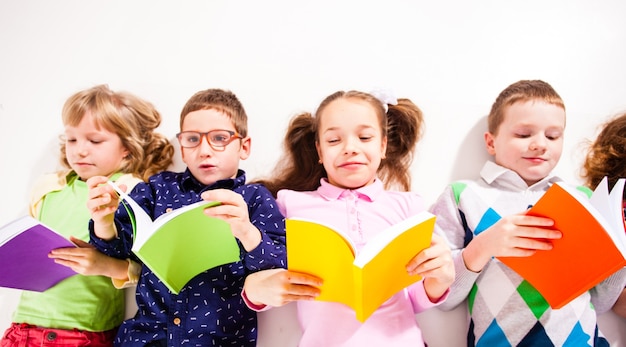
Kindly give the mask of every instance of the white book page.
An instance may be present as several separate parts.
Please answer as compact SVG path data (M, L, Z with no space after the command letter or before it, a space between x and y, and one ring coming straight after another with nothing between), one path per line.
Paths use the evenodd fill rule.
M391 226L378 234L367 242L367 243L361 250L355 260L354 264L359 267L363 267L381 251L386 246L399 235L401 234L411 227L419 224L434 216L430 212L425 211L408 218L396 224Z
M623 191L625 180L621 179L617 181L610 193L608 187L608 180L605 176L598 185L589 200L590 202L601 215L609 226L607 230L611 236L615 244L626 257L626 233L624 223L622 208Z
M34 218L30 216L23 216L5 225L0 228L0 245L4 244L19 234L23 231L40 223Z
M136 226L136 230L146 230L150 228L152 224L152 220L150 216L144 211L142 207L137 204L133 199L114 183L108 180L108 184L112 186L119 195L131 209L133 213L135 220ZM133 249L139 248L142 245L148 240L151 233L141 233L135 232L135 238L133 242Z

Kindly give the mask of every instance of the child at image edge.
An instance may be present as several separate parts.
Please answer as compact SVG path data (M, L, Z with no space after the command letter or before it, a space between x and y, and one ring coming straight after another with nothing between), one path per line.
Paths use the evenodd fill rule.
M86 180L94 176L105 176L112 180L129 187L155 173L165 169L172 163L174 148L165 137L154 132L161 122L161 116L151 104L129 93L112 91L104 84L77 92L67 99L62 110L62 118L65 130L61 145L61 163L68 169L41 177L32 189L30 214L57 230L80 247L53 250L51 256L56 262L71 268L79 274L63 281L43 292L23 291L13 318L13 323L5 333L0 346L112 346L117 329L123 320L125 311L123 290L116 289L137 282L137 264L131 261L107 257L88 244L89 238L88 224L90 217L86 204L88 197Z
M602 125L602 129L593 143L589 146L585 161L582 170L582 176L585 180L585 185L591 189L595 188L606 175L609 183L609 189L612 189L614 185L619 178L626 178L626 112L614 117ZM612 310L621 317L626 318L626 290L623 290L614 305Z
M318 220L339 230L346 230L359 250L375 235L390 226L425 210L425 203L418 194L409 192L411 156L422 131L422 112L408 99L396 100L388 95L379 95L383 102L372 95L356 91L340 92L328 96L319 106L315 115L304 113L293 118L285 138L286 154L269 181L264 182L272 192L278 191L277 203L286 218L297 217ZM261 310L266 305L279 306L298 299L298 317L303 333L298 346L424 346L422 335L415 318L415 314L440 304L446 297L448 289L454 278L453 264L450 251L441 235L433 235L431 247L417 254L406 266L409 273L423 275L422 280L394 295L363 323L358 321L353 310L343 304L332 302L312 301L319 292L320 279L307 274L297 273L282 269L257 272L246 279L244 296L251 307ZM384 190L393 185L399 186L404 192Z
M209 89L195 93L183 107L180 120L181 132L177 135L186 169L179 173L167 171L152 176L147 183L139 183L129 194L154 219L169 211L202 200L220 201L221 205L205 209L205 214L222 219L229 223L241 249L241 260L208 270L191 279L177 295L169 291L150 269L143 265L137 288L138 314L124 322L120 328L115 342L116 346L256 346L257 322L256 313L246 307L241 296L245 276L254 271L285 266L285 238L284 221L270 192L260 184L246 184L245 171L238 169L239 161L247 158L250 152L251 139L247 134L247 115L239 100L232 92L219 89ZM94 177L88 183L91 198L88 204L92 212L91 241L106 254L120 258L129 258L132 245L132 226L126 209L118 204L117 196L103 177Z
M523 80L512 84L503 90L495 101L488 117L488 131L484 134L488 153L493 156L494 161L487 161L480 173L481 178L475 181L459 181L448 186L431 208L431 212L437 215L436 229L445 234L454 254L456 277L447 300L439 308L450 309L467 300L470 322L467 339L467 346L607 346L607 342L598 331L595 315L609 310L624 285L624 271L618 272L560 309L552 310L539 293L516 273L494 257L501 256L528 256L539 250L543 251L551 249L551 240L561 237L560 231L548 229L553 223L550 219L525 215L525 210L542 196L551 184L561 180L551 173L561 157L566 116L563 101L549 84L539 80Z

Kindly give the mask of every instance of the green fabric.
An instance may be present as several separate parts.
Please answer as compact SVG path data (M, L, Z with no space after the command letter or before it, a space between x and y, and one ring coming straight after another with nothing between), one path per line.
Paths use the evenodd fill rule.
M124 317L124 295L122 290L115 289L110 278L103 276L83 276L78 274L63 281L44 292L23 291L19 304L13 318L14 323L27 323L44 327L63 329L76 329L91 331L104 331L112 329L120 325ZM88 223L90 215L86 205L88 190L85 182L78 180L77 175L68 175L68 183L63 189L46 194L40 214L39 219L67 237L73 236L88 242L89 238Z

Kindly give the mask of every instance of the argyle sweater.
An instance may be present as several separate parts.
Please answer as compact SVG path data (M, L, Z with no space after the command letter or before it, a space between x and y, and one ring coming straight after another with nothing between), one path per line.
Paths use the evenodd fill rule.
M516 173L488 160L481 172L481 178L475 181L459 181L449 185L431 208L431 212L437 215L436 230L446 236L454 255L456 278L447 301L439 307L444 310L451 309L464 302L468 305L470 320L467 339L469 346L609 346L597 327L597 315L610 309L626 282L626 270L620 270L593 288L560 309L553 310L536 290L515 272L494 257L478 274L466 268L462 258L462 250L472 238L488 228L504 216L523 212L540 198L553 182L561 181L557 176L550 176L529 187Z

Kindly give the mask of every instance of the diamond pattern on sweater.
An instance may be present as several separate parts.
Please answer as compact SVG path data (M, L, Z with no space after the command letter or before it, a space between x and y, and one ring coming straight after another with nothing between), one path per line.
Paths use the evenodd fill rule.
M480 221L476 227L473 234L477 235L491 226L501 218L501 217L496 211L491 208L488 208L482 216L481 220Z
M538 291L529 283L525 280L518 286L517 290L520 295L529 307L538 320L550 307L548 303Z
M498 347L513 346L510 344L504 344L504 341L507 341L507 337L499 326L496 320L494 319L484 334L480 338L476 343L476 347L487 347L500 346Z

